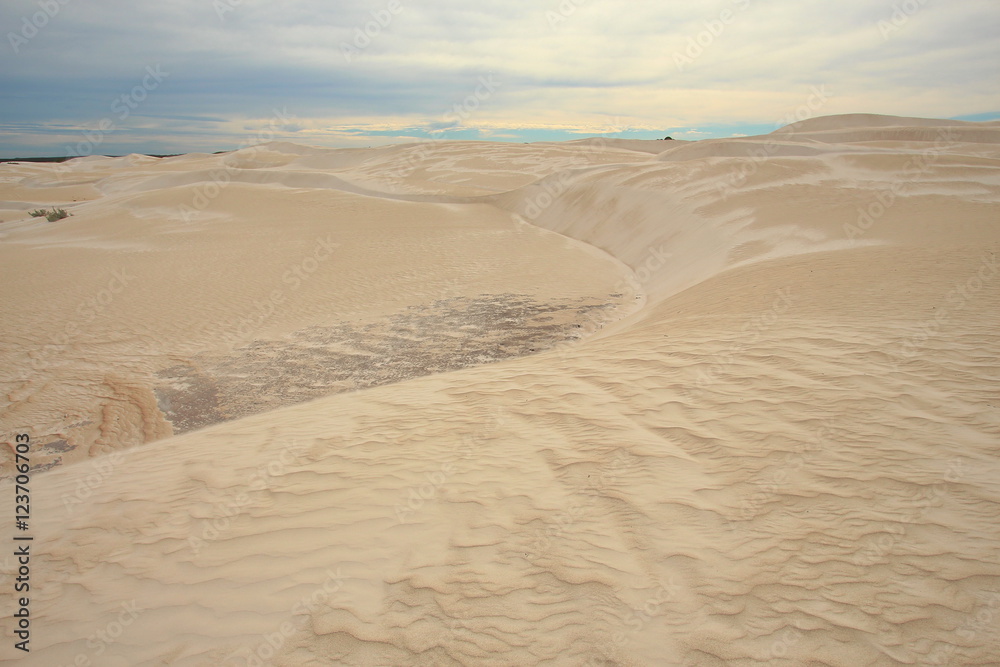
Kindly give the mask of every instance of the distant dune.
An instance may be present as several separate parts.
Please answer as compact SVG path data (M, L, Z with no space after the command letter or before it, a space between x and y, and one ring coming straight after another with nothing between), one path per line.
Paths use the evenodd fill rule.
M685 665L997 665L1000 649L1000 124L854 114L804 120L768 135L692 142L591 139L562 143L427 142L365 150L317 148L277 142L216 155L90 157L59 163L0 164L0 270L3 282L0 431L32 436L31 653L15 651L11 631L0 656L27 665ZM53 223L28 212L56 206L72 214ZM6 592L18 565L9 555L2 561ZM15 474L13 444L2 457L3 477ZM16 534L12 512L4 512L5 535Z

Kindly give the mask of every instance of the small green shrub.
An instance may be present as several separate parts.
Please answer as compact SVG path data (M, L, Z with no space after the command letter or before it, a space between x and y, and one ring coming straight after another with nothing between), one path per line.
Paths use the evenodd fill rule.
M70 216L70 214L63 209L59 208L55 208L50 211L43 209L39 209L28 213L33 217L45 217L50 223Z

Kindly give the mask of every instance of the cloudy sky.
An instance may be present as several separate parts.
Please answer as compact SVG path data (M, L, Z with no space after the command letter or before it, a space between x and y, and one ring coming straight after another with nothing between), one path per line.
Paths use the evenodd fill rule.
M219 0L3 0L0 6L0 100L0 157L217 151L270 137L323 146L368 146L434 138L527 141L569 139L590 136L704 138L768 132L797 117L857 112L978 120L1000 118L1000 1L988 0L504 0L480 5L464 0Z

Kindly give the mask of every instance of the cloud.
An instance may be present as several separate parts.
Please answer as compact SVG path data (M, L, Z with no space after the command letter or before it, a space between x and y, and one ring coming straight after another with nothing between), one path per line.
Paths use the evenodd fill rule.
M679 136L693 139L704 138L711 136L710 132L703 131L696 129L681 129L673 132Z
M172 146L175 152L210 146L219 151L240 142L240 126L286 108L296 119L281 129L291 140L353 146L360 133L398 132L398 138L469 131L518 141L548 130L552 138L607 133L611 117L616 126L661 137L670 127L700 127L714 137L717 128L746 133L748 127L772 127L807 102L814 86L827 86L831 96L816 113L867 112L940 117L979 114L1000 108L994 63L1000 60L1000 43L994 36L1000 9L994 0L963 0L922 4L915 12L894 17L894 5L848 0L833 5L789 0L718 0L670 5L609 0L515 0L478 6L457 0L295 0L279 3L262 0L175 0L169 3L69 0L28 39L21 33L39 10L38 0L8 0L0 6L0 24L6 28L0 82L5 96L0 118L0 153L59 150L79 132L109 116L114 101L141 84L146 67L160 67L170 75L108 136L106 145L143 151L146 146ZM475 94L482 76L492 76L500 85L458 117L453 110Z

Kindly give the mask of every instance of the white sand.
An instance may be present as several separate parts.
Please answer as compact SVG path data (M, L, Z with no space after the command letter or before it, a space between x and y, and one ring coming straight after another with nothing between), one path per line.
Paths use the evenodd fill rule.
M3 277L0 431L32 433L33 476L31 654L15 652L9 629L0 657L34 665L980 665L1000 662L1000 124L852 115L808 120L766 136L696 142L588 141L529 145L453 142L363 150L328 150L280 143L214 156L92 158L56 165L0 165L0 271ZM39 207L63 206L74 215L53 224L26 214ZM3 577L4 617L13 612L10 577ZM16 533L6 510L3 535Z

